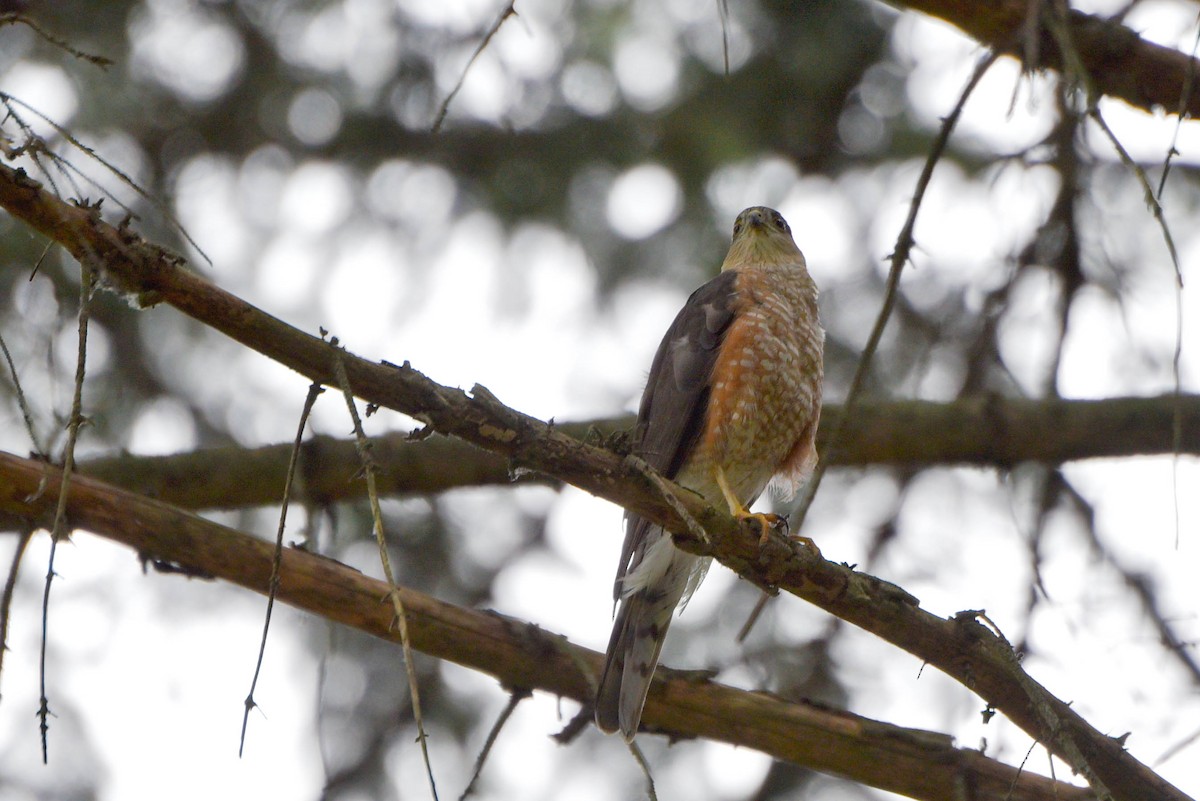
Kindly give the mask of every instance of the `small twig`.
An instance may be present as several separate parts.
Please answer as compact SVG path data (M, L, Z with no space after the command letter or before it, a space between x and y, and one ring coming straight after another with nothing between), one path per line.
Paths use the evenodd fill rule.
M1197 729L1191 734L1171 746L1158 757L1152 765L1156 768L1172 758L1177 754L1200 740L1200 729Z
M46 245L31 271L27 281L31 283L38 273L39 270L45 259L52 249L57 243L53 239L49 239Z
M1178 253L1161 205L1144 170L1131 156L1105 121L1097 105L1091 103L1088 113L1112 144L1123 164L1132 171L1142 187L1145 201L1153 216L1158 223L1171 260L1174 272L1175 314L1175 339L1172 363L1174 407L1172 426L1172 445L1173 457L1172 468L1175 534L1175 548L1179 547L1181 524L1180 520L1178 464L1182 448L1183 426L1181 363L1183 339L1183 277Z
M559 732L550 736L559 745L570 745L584 730L590 730L594 724L594 710L590 704L584 704L578 711ZM595 683L593 678L591 682L593 688Z
M312 409L318 397L324 390L318 383L312 383L310 387L303 406L288 465L285 481L271 574L268 585L268 596L262 635L255 668L249 692L244 702L244 712L238 754L240 758L243 754L250 712L257 706L254 695L264 659L271 617L280 581L283 541L288 510L291 497L292 485L302 447L303 435Z
M516 689L511 692L509 700L489 732L488 736L475 762L473 772L468 784L460 796L458 801L463 801L472 794L487 758L500 732L521 701L532 696L532 692L527 689Z
M51 536L51 544L43 594L41 640L39 667L40 694L38 715L42 749L43 763L48 764L48 734L50 712L46 686L46 665L48 630L48 613L51 587L54 576L54 560L58 543L66 534L66 509L70 483L75 465L74 452L79 430L85 421L82 412L82 392L86 369L87 337L91 301L95 280L94 273L85 259L81 264L80 308L78 314L78 334L77 357L72 404L67 425L67 440L64 447L62 476Z
M38 168L44 176L55 195L62 198L62 193L49 169L40 161L39 154L48 156L51 162L57 165L61 160L36 133L32 128L16 110L8 95L0 92L0 99L6 111L6 118L10 118L14 121L25 137L25 142L18 147L4 147L4 155L11 160L23 155L28 157ZM83 194L77 191L76 196Z
M441 104L431 129L431 133L439 133L448 111L448 107L463 85L468 72L473 64L499 30L505 21L511 16L516 16L515 0L511 0L500 13L489 30L484 35L476 49L468 61L455 85L445 98Z
M647 797L648 801L657 801L657 797L654 779L648 761L636 741L632 740L627 742L627 747L635 760L643 772L647 783Z
M764 610L766 605L773 596L768 592L764 590L760 594L756 604L735 636L735 642L740 644L745 642L751 631Z
M729 17L728 0L717 0L718 12L721 26L723 55L724 74L727 79L730 72L729 45Z
M51 34L23 14L13 13L0 15L0 27L16 24L22 24L28 27L44 40L74 57L91 63L102 69L106 69L114 64L113 60L106 57L87 53L75 48L66 41Z
M1197 16L1197 34L1195 39L1181 91L1180 102L1177 112L1177 120L1172 139L1163 163L1162 172L1157 190L1157 196L1161 201L1172 162L1172 158L1180 153L1177 148L1179 135L1187 114L1186 110L1190 101L1194 86L1196 67L1196 58L1197 52L1200 47L1200 16Z
M1056 41L1063 56L1065 68L1063 73L1073 77L1084 89L1087 100L1087 113L1095 122L1111 143L1123 164L1134 173L1143 189L1146 203L1161 229L1174 267L1176 311L1176 335L1172 366L1174 383L1175 410L1173 420L1173 459L1172 473L1176 543L1178 549L1180 530L1178 465L1182 441L1182 397L1180 363L1182 354L1183 306L1182 296L1183 282L1181 267L1176 248L1160 202L1144 170L1129 154L1104 119L1099 109L1099 93L1084 66L1064 15L1048 15L1047 28ZM1185 102L1191 95L1194 75L1194 58L1181 89L1181 102ZM1160 195L1166 178L1164 164L1164 173L1159 190ZM1183 118L1182 109L1179 118L1181 123Z
M390 589L389 595L394 609L396 624L399 631L414 717L418 732L418 737L433 799L437 801L438 795L429 754L420 701L419 688L408 631L407 618L391 565L383 525L383 519L376 484L377 467L372 456L370 443L364 432L355 402L355 398L346 371L342 350L335 336L330 341L334 356L333 365L336 377L344 396L353 425L356 439L356 446L367 482L369 504L372 512L373 527L385 579Z
M21 530L12 559L9 573L6 579L3 593L0 597L0 676L3 676L3 663L4 657L8 650L8 628L12 598L14 594L20 562L33 533L33 527L26 527Z
M1134 173L1142 187L1146 204L1160 227L1172 261L1176 286L1181 290L1183 286L1183 278L1178 253L1161 205L1157 198L1144 169L1131 156L1105 121L1098 107L1092 104L1087 113L1097 124L1113 146L1123 164Z
M1172 362L1176 408L1173 420L1173 442L1174 458L1172 464L1172 473L1175 525L1175 549L1179 549L1180 533L1179 490L1179 456L1181 452L1183 430L1182 421L1180 363L1182 352L1182 278L1177 261L1175 290L1176 310L1176 339ZM1200 15L1196 21L1198 28L1181 93L1180 104L1171 144L1164 161L1156 198L1161 202L1173 155L1178 155L1177 142L1194 87L1196 68L1196 55L1200 45Z
M0 333L0 348L9 369L17 401L22 414L25 426L35 453L44 458L48 456L37 436L31 411L21 385L16 367L2 335Z
M1036 740L1032 742L1018 765L1008 789L1006 797L1006 801L1011 798L1016 791L1018 784L1033 753L1040 743Z
M18 104L48 124L67 142L101 165L137 194L157 209L163 216L197 252L202 257L211 265L213 261L183 226L165 203L154 197L123 171L77 138L68 129L19 98L0 92L0 98L11 112L12 104ZM65 172L68 168L101 191L129 213L134 213L98 183L83 173L68 161L47 151L47 153ZM24 126L27 136L34 135Z

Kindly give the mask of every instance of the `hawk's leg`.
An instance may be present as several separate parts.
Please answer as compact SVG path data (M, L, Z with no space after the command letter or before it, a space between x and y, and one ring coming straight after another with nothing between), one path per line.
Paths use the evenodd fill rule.
M778 526L782 525L786 527L787 523L786 518L772 513L758 513L750 512L735 495L729 485L722 467L718 464L714 469L715 478L728 505L731 515L740 521L748 519L756 520L761 527L760 546L765 545L771 530Z
M770 533L774 528L782 526L786 532L788 525L787 517L770 513L754 513L749 511L734 494L720 465L716 465L714 473L718 485L729 507L731 515L739 520L752 519L760 524L762 531L760 538L760 547L765 546ZM795 534L788 534L788 540L802 544L812 549L818 556L821 552L819 548L811 538Z

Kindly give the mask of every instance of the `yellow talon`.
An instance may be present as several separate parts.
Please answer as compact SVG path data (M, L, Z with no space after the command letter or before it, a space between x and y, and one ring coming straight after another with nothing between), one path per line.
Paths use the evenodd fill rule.
M757 513L748 511L732 491L722 468L718 464L714 471L716 481L729 507L731 515L740 521L751 519L759 523L762 530L760 538L760 548L765 546L771 532L775 528L781 526L786 530L788 522L786 517L771 513ZM788 539L793 542L801 543L812 549L817 555L821 554L820 550L812 539L805 536L788 534Z
M822 556L820 549L812 539L806 536L798 535L789 535L788 537L790 541L804 545L812 549L812 550L816 556Z
M772 529L782 524L786 527L786 518L770 513L757 513L748 511L732 491L722 468L718 465L715 469L714 474L718 485L728 505L731 514L736 520L743 521L748 519L755 520L761 526L760 547L765 545Z
M762 531L759 542L760 548L766 545L767 541L772 530L776 527L782 525L786 527L787 523L787 519L779 515L768 513L753 513L747 512L738 519L754 519L760 524Z

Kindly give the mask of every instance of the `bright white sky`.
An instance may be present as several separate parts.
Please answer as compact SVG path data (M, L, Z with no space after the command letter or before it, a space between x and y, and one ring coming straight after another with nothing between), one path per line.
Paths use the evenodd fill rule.
M198 160L179 179L179 215L213 261L210 272L221 285L302 328L324 326L363 356L410 361L437 381L466 388L481 382L506 403L543 418L575 419L633 408L656 343L690 288L662 281L626 286L603 312L595 304L596 280L585 250L563 233L535 224L507 233L484 214L451 217L455 188L447 173L401 161L381 165L362 186L333 163L300 163L267 147L244 165ZM84 534L59 550L51 620L52 765L48 770L16 768L40 760L36 733L38 610L48 543L40 537L27 554L3 676L0 739L6 766L49 792L100 778L103 799L248 797L316 797L322 778L313 716L318 672L299 634L321 623L284 609L277 612L244 760L236 757L238 729L261 629L261 598L211 584L142 574L128 551ZM1070 523L1054 521L1043 570L1054 601L1036 620L1029 671L1107 732L1135 731L1128 747L1150 764L1200 727L1200 699L1123 603L1104 603L1116 588L1098 585ZM1019 625L1026 575L1021 471L1007 479L1014 496L999 492L992 472L944 470L922 476L905 498L900 525L919 532L875 570L902 585L938 614L983 607L1003 629ZM1144 262L1122 310L1097 293L1076 309L1060 378L1064 395L1154 394L1169 389L1176 314L1170 261L1148 213L1106 197L1087 199L1125 240L1110 243L1115 253L1137 248ZM791 221L819 284L853 280L851 259L864 233L883 270L906 210L920 163L847 176L836 184L770 159L727 167L709 186L710 201L724 225L747 204L773 204ZM1196 632L1200 467L1194 459L1147 458L1071 464L1066 472L1097 506L1097 527L1109 547L1155 576L1182 631ZM549 506L552 550L510 564L496 587L495 607L600 650L607 640L621 511L582 493L521 492L530 509ZM993 272L1038 223L1052 199L1053 180L1035 170L998 172L981 184L942 164L922 209L915 266L979 300ZM1005 722L979 725L979 700L956 685L867 635L849 635L837 647L855 712L904 725L951 732L967 747L987 738L991 755L1019 764L1029 741ZM612 798L614 784L638 793L640 772L613 780L610 760L570 757L547 739L574 707L540 695L522 705L496 745L479 799ZM306 382L231 345L188 356L205 361L179 389L204 401L219 401L233 430L252 444L290 439ZM671 25L704 5L670 1L618 54L613 71L585 65L567 73L581 109L603 114L617 93L647 109L671 96L676 78L664 53ZM551 4L530 2L477 62L455 103L458 113L496 119L512 100L503 69L546 75L562 60L552 31L563 22ZM978 56L978 48L945 26L909 15L892 35L896 60L917 64L907 87L912 112L932 125L952 107ZM1013 63L1001 62L978 88L956 135L986 150L1014 151L1038 141L1050 125L1043 81L1023 82ZM862 561L870 529L898 503L891 478L834 474L809 518L827 558ZM733 799L745 794L768 769L766 757L710 743L677 745L678 759L657 775L660 797ZM188 24L147 18L137 59L148 72L172 64L162 81L202 93L218 91L230 74L215 68L199 86L189 48L222 51L231 71L242 53L207 16ZM654 235L679 214L680 187L662 166L646 162L615 177L607 207L611 226L631 240ZM1017 294L1021 317L1001 341L1019 379L1033 392L1046 357L1045 287L1033 279ZM342 25L347 37L315 37L295 55L309 67L337 71L372 46L386 51L387 27L325 16L295 26ZM1169 208L1189 290L1184 295L1184 388L1197 392L1199 302L1189 286L1200 277L1200 244L1188 209ZM51 118L69 120L78 102L57 67L19 63L0 78L2 90L33 100ZM1107 103L1104 114L1136 159L1160 161L1174 134L1175 122ZM166 401L144 414L128 447L138 453L173 452L195 444L185 411ZM1128 22L1146 35L1190 51L1195 22L1192 8L1144 2ZM499 489L456 493L449 514L472 522L466 549L483 548ZM793 600L776 600L776 636L799 642L825 626L824 615ZM475 31L493 17L495 2L421 4L439 22ZM473 753L459 753L435 735L432 745L443 797L457 796ZM448 665L447 680L494 713L507 700L492 679ZM438 237L409 239L356 222L351 214L357 195L403 230L418 216ZM704 625L733 576L716 567L678 625ZM1200 791L1200 764L1195 746L1156 768L1185 790ZM312 95L295 123L316 140L339 109ZM422 798L423 771L410 748L393 760L399 780ZM876 309L860 309L826 322L862 342ZM317 407L313 429L344 434L344 410L328 398ZM1181 162L1200 161L1200 125L1180 131ZM169 310L157 309L166 354L184 342ZM59 745L73 727L85 730L97 753L67 752ZM848 797L836 783L817 782L808 798L824 801ZM582 751L623 750L618 740L590 733ZM944 397L937 377L896 394ZM379 414L368 423L376 433L407 424L399 415ZM734 68L745 51L744 31L730 30ZM0 444L16 452L28 447L16 433L3 433ZM978 586L978 564L993 564L994 584ZM657 738L643 738L652 764L666 746ZM34 315L43 298L32 284L23 300ZM1101 158L1113 158L1095 129L1088 136ZM30 797L0 786L0 801ZM1029 767L1045 774L1045 756L1037 752ZM370 22L371 3L349 4ZM155 15L186 7L162 0Z

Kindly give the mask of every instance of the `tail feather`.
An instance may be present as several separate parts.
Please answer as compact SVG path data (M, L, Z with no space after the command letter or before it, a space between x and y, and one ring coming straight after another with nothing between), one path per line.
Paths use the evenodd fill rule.
M695 588L710 560L675 549L668 534L658 528L645 531L638 547L631 556L629 569L618 574L620 604L609 643L605 666L598 687L595 708L597 726L608 733L620 729L626 740L632 740L638 729L643 708L666 634L676 607Z
M607 653L606 663L599 684L595 707L596 724L604 731L611 732L619 729L626 740L631 742L638 729L643 708L674 609L679 600L678 593L671 593L671 597L640 591L623 600L615 622Z

